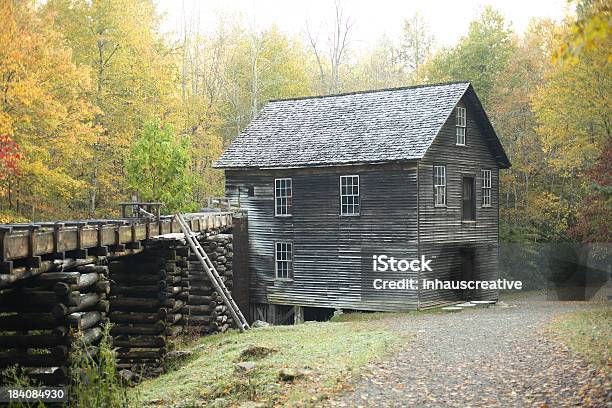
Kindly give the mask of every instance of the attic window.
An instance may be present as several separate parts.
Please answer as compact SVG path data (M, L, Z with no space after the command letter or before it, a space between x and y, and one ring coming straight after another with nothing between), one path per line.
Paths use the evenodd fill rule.
M292 178L281 178L279 179L275 179L275 216L286 217L291 216L292 202Z
M491 170L482 170L482 207L491 207Z
M466 128L466 109L462 107L456 107L456 144L461 146L465 146Z
M349 176L340 176L340 197L341 203L340 215L345 216L352 216L359 215L360 211L359 181L359 175L351 175Z

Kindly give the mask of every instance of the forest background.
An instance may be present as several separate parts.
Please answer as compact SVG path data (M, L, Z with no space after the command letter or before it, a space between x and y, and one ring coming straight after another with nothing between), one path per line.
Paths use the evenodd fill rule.
M609 104L612 54L610 1L582 0L570 4L575 11L560 22L534 18L524 32L518 34L499 12L488 6L468 25L467 33L453 46L436 47L436 38L420 15L407 16L399 38L384 37L367 50L356 51L351 48L352 20L339 1L329 1L330 24L315 36L309 23L304 25L303 36L290 35L274 27L255 31L243 17L219 17L218 26L203 33L196 18L185 16L180 32L170 37L161 33L162 17L151 0L0 0L0 223L116 216L119 202L133 199L165 202L167 212L203 208L208 197L223 196L223 172L213 169L211 164L270 99L326 94L469 79L473 84L512 162L512 168L501 173L501 237L505 242L544 242L567 239L585 242L610 242L611 209L612 115Z

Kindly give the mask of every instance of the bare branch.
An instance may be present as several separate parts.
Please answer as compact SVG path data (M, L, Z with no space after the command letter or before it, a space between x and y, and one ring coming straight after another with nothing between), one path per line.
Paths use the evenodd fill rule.
M324 70L322 62L317 47L316 40L311 33L308 22L308 20L306 20L306 29L309 40L314 53L316 58L319 69L320 80L321 86L321 91L323 90L324 78Z

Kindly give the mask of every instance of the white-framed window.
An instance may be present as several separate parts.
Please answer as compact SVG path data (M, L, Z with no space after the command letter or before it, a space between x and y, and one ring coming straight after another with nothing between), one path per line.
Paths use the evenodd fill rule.
M275 262L276 278L281 279L293 279L293 242L275 242Z
M487 170L483 169L482 172L482 207L491 207L491 170Z
M340 176L340 215L354 216L360 214L360 203L359 180L359 175L350 175L348 176Z
M462 107L456 107L456 144L461 146L465 146L466 142L466 109Z
M446 206L446 165L434 165L434 206Z
M275 180L275 216L291 216L292 204L292 178L280 178Z

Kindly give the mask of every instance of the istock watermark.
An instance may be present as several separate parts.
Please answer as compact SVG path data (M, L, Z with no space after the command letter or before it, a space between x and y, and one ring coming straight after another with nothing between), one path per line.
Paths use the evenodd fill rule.
M416 290L420 289L437 290L521 290L523 285L521 281L513 281L504 279L490 280L474 280L464 281L460 280L418 279L411 278L409 279L387 280L383 279L373 279L372 283L372 287L377 290Z
M485 290L522 290L523 282L519 280L496 279L492 280L479 280L473 275L474 271L465 271L470 278L465 275L451 279L437 278L417 278L420 272L434 272L433 259L428 259L423 255L417 258L404 258L400 256L393 256L386 254L372 254L371 259L371 268L364 277L366 285L378 291L391 290Z
M373 255L373 266L372 270L376 272L385 272L389 271L398 272L404 272L411 271L415 272L424 271L433 271L429 265L431 263L431 259L427 260L424 255L419 259L397 259L393 256L381 255Z

